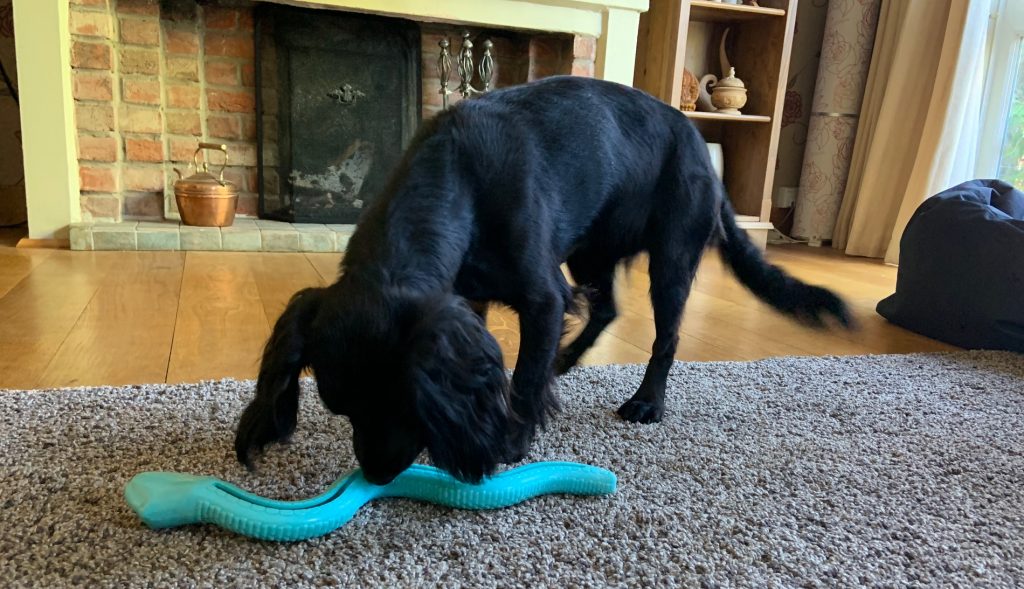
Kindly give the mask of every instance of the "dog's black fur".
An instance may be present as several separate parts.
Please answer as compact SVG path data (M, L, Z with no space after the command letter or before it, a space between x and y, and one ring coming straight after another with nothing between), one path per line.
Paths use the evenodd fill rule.
M554 372L569 370L616 315L612 284L616 265L647 251L656 333L652 356L639 390L617 411L626 420L647 423L662 420L667 375L675 354L679 321L704 247L715 243L742 283L776 309L816 326L829 316L847 327L851 321L844 303L828 290L804 284L766 262L741 229L713 171L702 137L683 114L639 91L612 83L580 78L560 77L496 91L461 104L424 124L385 191L368 210L350 241L337 283L297 293L278 322L265 349L255 398L241 417L236 440L237 458L248 466L253 452L290 436L296 425L299 372L311 366L324 405L352 421L354 451L368 481L389 482L427 448L434 463L465 481L477 481L503 462L517 461L527 451L535 431L559 405L550 387ZM520 316L521 346L511 385L506 376L499 347L482 320L488 300L507 304ZM574 291L559 268L564 261L589 302L589 319L581 334L559 354L564 314L574 308Z

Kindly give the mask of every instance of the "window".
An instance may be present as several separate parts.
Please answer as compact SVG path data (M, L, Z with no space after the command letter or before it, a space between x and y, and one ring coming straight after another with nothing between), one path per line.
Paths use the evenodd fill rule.
M977 160L977 178L997 177L1013 184L1019 189L1024 190L1024 0L994 0L991 52L983 116L983 134Z
M1020 190L1024 190L1024 74L1022 64L1024 60L1024 42L1018 39L1016 50L1013 62L1010 91L1011 95L1009 106L1005 121L1005 129L1000 147L997 173L998 177L1014 185Z

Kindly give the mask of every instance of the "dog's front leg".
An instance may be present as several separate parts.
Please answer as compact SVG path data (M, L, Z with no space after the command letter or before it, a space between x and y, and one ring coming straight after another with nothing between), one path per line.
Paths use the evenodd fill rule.
M505 463L519 462L529 451L537 426L543 426L548 415L558 410L558 402L551 388L554 362L560 339L565 308L565 297L553 292L516 308L519 315L521 336L519 353L512 381L512 407L515 417L510 432Z

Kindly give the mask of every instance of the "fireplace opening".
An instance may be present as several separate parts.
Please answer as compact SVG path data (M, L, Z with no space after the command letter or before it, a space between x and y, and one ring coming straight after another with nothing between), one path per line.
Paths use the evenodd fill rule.
M380 193L420 123L421 109L421 34L419 24L401 19L266 4L255 7L255 34L258 210L260 217L290 222L341 224L356 223L363 209Z

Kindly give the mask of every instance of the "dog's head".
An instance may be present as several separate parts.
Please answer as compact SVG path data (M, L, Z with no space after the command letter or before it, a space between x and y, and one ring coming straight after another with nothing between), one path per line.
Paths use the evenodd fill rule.
M324 304L337 307L320 313L313 328L318 337L310 358L323 403L333 412L347 416L353 429L353 449L367 479L379 485L388 482L409 466L423 450L427 449L434 464L460 479L474 483L493 472L503 455L510 418L509 387L499 346L480 319L459 296L447 295L425 300L386 296L360 304L346 298L326 297Z

